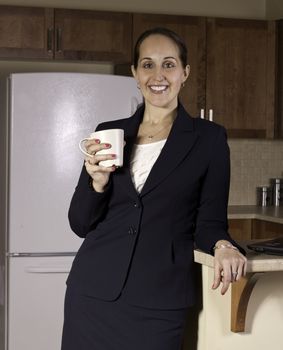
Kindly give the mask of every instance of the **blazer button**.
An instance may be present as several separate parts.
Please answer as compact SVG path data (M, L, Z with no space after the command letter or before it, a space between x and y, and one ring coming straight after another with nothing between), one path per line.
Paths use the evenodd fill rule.
M139 203L135 202L134 205L135 208L139 208L140 207Z
M136 234L136 229L132 226L130 226L128 230L128 233L132 235Z

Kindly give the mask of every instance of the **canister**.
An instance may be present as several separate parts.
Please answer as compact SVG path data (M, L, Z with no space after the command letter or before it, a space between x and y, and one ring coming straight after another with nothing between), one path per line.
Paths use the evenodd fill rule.
M258 205L263 207L272 205L272 187L270 186L260 186L262 187L257 187L257 203Z
M270 182L272 186L273 192L273 203L275 206L279 206L283 204L283 179L281 178L273 178L275 179L270 179Z

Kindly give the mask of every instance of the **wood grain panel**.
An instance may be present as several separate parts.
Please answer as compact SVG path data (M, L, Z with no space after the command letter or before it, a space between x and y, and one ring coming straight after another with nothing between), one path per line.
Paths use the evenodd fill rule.
M251 20L227 19L207 19L207 85L206 96L207 100L206 107L214 110L214 120L227 128L229 135L249 137L267 137L272 138L274 134L275 100L275 22Z
M77 10L55 9L56 50L55 51L55 59L80 60L93 60L109 62L129 62L131 59L131 48L132 36L131 32L132 22L132 16L130 13L108 12Z
M0 6L0 58L42 58L53 59L53 45L54 35L53 30L54 22L53 9L44 8L26 7ZM50 46L48 51L48 30L50 36L49 44Z

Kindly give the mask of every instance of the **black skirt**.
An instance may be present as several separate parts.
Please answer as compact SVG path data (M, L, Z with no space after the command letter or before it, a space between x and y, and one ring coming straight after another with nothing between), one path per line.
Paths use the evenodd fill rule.
M187 309L167 310L154 309L131 305L126 303L122 296L114 301L104 301L77 293L67 287L65 302L65 306L64 323L61 350L181 350L184 325Z

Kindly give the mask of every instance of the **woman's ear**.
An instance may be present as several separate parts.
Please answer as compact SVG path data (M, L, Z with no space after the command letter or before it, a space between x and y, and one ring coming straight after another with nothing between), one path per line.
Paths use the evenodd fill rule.
M133 64L132 66L131 64L131 71L134 78L136 79L136 71Z
M191 66L187 65L184 70L184 81L182 82L185 82L189 76L190 72L190 67Z

